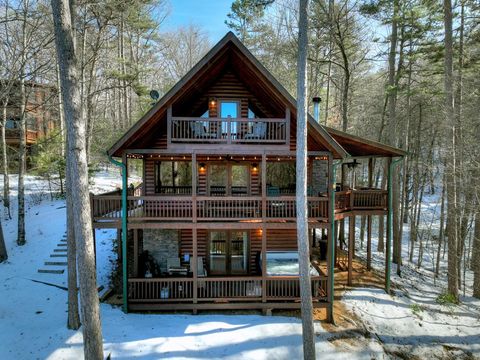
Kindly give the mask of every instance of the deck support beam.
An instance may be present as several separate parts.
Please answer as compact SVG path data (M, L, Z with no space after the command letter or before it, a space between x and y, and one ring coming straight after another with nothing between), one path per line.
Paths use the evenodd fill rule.
M134 277L138 277L138 259L139 255L138 248L138 229L133 229L133 248L134 252L133 265L133 275Z
M353 260L355 244L355 223L356 217L352 215L349 219L349 234L348 255L348 285L352 287L353 281Z
M336 231L335 211L335 197L336 175L336 169L340 162L334 163L331 154L328 157L329 178L328 195L329 199L328 214L329 229L327 233L327 246L328 250L327 259L328 272L327 287L327 296L328 300L327 315L327 321L334 324L334 274L336 258Z
M387 166L388 170L387 175L387 180L388 202L387 220L386 233L386 240L385 263L385 291L390 294L390 275L391 271L392 241L392 199L391 201L392 195L392 160L390 157L387 161Z
M372 216L368 214L367 219L367 270L371 270L372 248L371 244L372 240ZM371 189L373 186L373 158L369 158L368 167L368 187Z

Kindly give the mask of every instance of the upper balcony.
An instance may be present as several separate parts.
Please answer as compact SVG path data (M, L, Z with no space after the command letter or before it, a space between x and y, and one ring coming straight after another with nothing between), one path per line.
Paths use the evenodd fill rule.
M235 118L171 117L168 126L168 138L170 143L223 144L262 144L283 145L288 144L290 128L288 118Z
M195 219L200 222L212 222L225 221L229 222L250 221L296 221L296 198L292 195L288 196L280 195L263 197L259 196L228 196L224 197L212 196L198 196L194 199L190 196L139 196L140 190L136 189L132 195L128 196L127 207L129 221L143 222L160 221L190 222ZM335 219L340 219L352 212L372 212L385 213L387 208L387 191L378 189L364 189L335 192ZM119 222L122 216L120 192L116 192L90 196L93 222ZM328 221L328 197L314 197L308 196L306 213L310 220L323 222Z

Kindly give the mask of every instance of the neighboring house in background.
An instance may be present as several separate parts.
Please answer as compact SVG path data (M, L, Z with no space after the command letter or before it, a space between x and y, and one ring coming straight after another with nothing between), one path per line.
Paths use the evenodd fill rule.
M122 212L122 198L118 192L91 196L93 228L121 228L124 220L129 231L122 233L123 293L124 308L138 311L165 310L234 309L256 309L299 308L300 304L296 226L295 169L296 145L296 101L258 61L232 33L228 34L163 97L107 152L110 156L120 158L126 166L131 158L143 161L143 182L141 187L130 190ZM349 251L333 237L334 222L348 218L353 225L356 216L368 216L370 240L372 216L388 215L387 191L373 188L373 172L370 160L369 185L357 188L354 175L350 184L337 184L333 169L348 171L358 164L353 158L404 157L405 151L322 126L309 116L308 125L308 207L312 294L315 307L327 307L331 316L333 309L334 266L347 268L352 281L353 233L350 229Z
M56 87L49 85L32 82L25 82L26 100L26 133L25 133L27 148L36 143L39 138L46 135L53 130L58 122L58 96ZM20 142L18 123L21 116L20 109L20 95L19 82L10 87L7 108L7 118L5 126L6 144L17 149ZM0 81L0 93L2 95L8 85L7 83Z

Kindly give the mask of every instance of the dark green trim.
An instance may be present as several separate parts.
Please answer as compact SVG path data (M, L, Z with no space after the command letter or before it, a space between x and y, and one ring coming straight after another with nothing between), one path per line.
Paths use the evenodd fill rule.
M111 163L117 166L121 167L122 171L122 228L122 260L123 294L123 311L128 314L128 297L127 288L128 284L127 277L127 187L128 189L127 180L127 176L126 165L122 162L117 161L107 154L109 159Z
M329 245L330 259L329 267L328 272L329 283L328 302L329 302L331 322L334 323L334 282L335 260L335 246L336 242L335 237L335 197L336 175L337 166L341 165L342 161L332 162L332 175L330 181L330 203L329 210L330 228L331 234L330 238L331 240Z

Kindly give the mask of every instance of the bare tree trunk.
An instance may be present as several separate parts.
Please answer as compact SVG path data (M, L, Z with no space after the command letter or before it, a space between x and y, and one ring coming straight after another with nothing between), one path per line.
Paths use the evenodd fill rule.
M3 204L6 211L9 219L11 219L10 204L10 194L9 175L9 171L7 151L6 137L5 128L7 120L7 112L8 96L4 101L2 105L2 113L1 134L2 156L2 161L3 173L4 177L3 182L4 187L3 190Z
M7 249L6 249L2 226L1 219L0 220L0 263L6 261L8 258Z
M20 247L26 243L25 228L25 195L24 178L26 170L26 101L25 78L26 49L27 45L26 43L27 9L25 9L23 14L22 31L22 51L21 58L20 81L20 121L18 122L19 128L19 147L18 170L18 192L17 199L18 203L17 224L17 243Z
M297 80L297 130L296 153L296 174L297 180L296 185L297 215L297 236L299 255L301 306L304 359L315 360L315 342L313 322L313 309L310 274L309 270L310 264L308 233L308 220L306 211L307 207L307 110L308 103L307 84L307 60L308 38L308 0L300 0L299 15L299 22Z
M65 139L66 139L65 132L65 125L63 109L62 98L62 93L60 81L60 72L58 62L57 60L56 69L56 80L58 91L58 106L59 122L59 126L61 138L61 156L64 157L65 155L66 144Z
M69 0L51 0L54 22L55 38L63 92L63 101L67 131L67 139L68 147L70 187L73 206L74 232L78 250L78 259L81 309L83 328L84 354L86 359L103 359L103 347L98 296L96 286L96 280L95 259L88 187L88 171L86 159L85 138L86 125L81 113L81 96L78 81L78 63L75 50L72 23L73 12L71 12Z
M81 323L80 322L78 300L77 264L76 253L76 245L75 236L73 207L71 171L72 164L70 164L71 158L67 156L66 179L66 212L67 220L66 218L67 230L67 250L68 276L67 280L68 284L68 309L67 328L76 330L80 328Z
M457 250L458 228L457 199L457 191L456 180L457 176L456 159L456 127L454 113L453 90L453 50L452 9L451 0L444 0L443 4L444 10L444 16L445 38L444 42L445 50L445 57L444 61L445 65L445 124L449 131L449 136L451 143L451 151L447 159L446 177L447 191L447 213L449 226L447 230L448 232L448 292L458 300L458 265Z
M361 247L363 250L364 244L365 234L366 220L366 216L361 216L360 234Z
M444 217L445 209L445 176L443 182L441 199L440 220L440 226L438 240L438 246L437 250L438 250L437 254L435 272L435 277L438 277L439 273L440 262L441 254L441 249L444 238L444 223L445 215Z
M471 264L474 275L473 292L473 296L480 299L480 217L479 206L477 203L477 211L475 219L474 235L474 239L472 249L472 253Z

